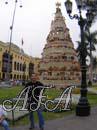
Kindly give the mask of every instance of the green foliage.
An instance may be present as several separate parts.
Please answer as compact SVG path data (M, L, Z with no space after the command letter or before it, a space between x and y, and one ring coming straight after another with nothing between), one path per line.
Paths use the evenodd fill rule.
M80 94L80 88L77 88L73 89L72 93L75 94Z
M89 93L88 96L89 104L90 102L91 106L96 106L97 104L97 94L93 94Z
M5 88L0 88L0 99L2 99L13 98L17 96L23 88L22 86L13 86L15 87Z
M52 99L57 98L60 94L61 96L62 90L61 89L49 88L51 89L46 89L44 94L46 95L48 99Z
M90 31L89 29L85 30L84 34L86 49L86 56L89 56L91 60L92 55L92 51L96 51L96 49L95 45L97 45L97 31L91 32ZM78 45L77 49L76 50L78 54L78 57L81 64L81 51L83 46L80 41L77 41Z

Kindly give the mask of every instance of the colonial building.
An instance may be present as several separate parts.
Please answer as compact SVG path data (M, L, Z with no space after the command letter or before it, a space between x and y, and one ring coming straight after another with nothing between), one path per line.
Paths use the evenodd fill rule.
M16 79L20 80L27 79L25 80L29 79L29 78L33 72L38 72L38 64L40 60L39 58L35 58L27 55L27 54L24 53L23 49L21 49L16 45L12 43L11 46L10 57L9 59L9 43L5 43L0 41L0 79L4 79L3 80L7 78L7 75L9 71L10 73L10 79ZM8 67L10 67L9 70L8 72ZM10 59L10 62L9 60Z
M42 59L40 62L40 67L41 79L44 84L52 84L59 87L59 86L64 87L71 84L78 84L80 81L80 66L78 61L76 52L73 45L72 40L70 37L69 30L66 26L65 22L65 18L62 15L61 9L60 8L61 4L59 3L57 3L56 6L56 11L55 15L54 20L52 20L51 24L51 28L46 40L47 40L47 42L44 47L42 55Z

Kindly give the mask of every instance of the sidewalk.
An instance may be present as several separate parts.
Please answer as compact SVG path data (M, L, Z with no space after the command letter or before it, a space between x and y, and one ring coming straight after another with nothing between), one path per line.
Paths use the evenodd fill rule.
M45 124L45 130L97 130L97 107L93 107L95 108L92 108L91 113L91 115L87 117L78 117L74 115L65 116L64 118L54 120L50 121L46 121ZM11 128L11 130L29 130L29 125L25 125L27 126L23 126L15 127ZM38 126L37 124L37 128L34 130L39 130Z

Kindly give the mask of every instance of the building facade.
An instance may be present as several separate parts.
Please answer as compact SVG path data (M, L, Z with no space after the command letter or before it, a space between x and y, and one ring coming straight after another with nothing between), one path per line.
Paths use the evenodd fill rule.
M12 43L11 46L10 57L10 61L8 61L9 59L9 43L5 43L0 41L0 79L3 80L7 79L7 75L9 71L10 75L10 79L23 80L28 80L33 72L38 72L38 64L40 60L39 58L35 58L27 55L27 54L24 53L23 49L21 49L16 45ZM8 68L9 66L9 70L8 72ZM11 63L8 63L9 62Z
M59 87L59 86L64 87L68 85L75 84L79 84L80 80L80 66L78 61L76 52L74 48L74 46L70 37L69 30L66 26L65 22L65 18L62 15L61 9L60 8L61 4L59 3L57 3L56 6L56 10L54 20L52 20L51 24L51 28L49 33L47 37L47 42L44 47L42 55L42 59L40 62L40 67L41 79L44 84L52 84Z

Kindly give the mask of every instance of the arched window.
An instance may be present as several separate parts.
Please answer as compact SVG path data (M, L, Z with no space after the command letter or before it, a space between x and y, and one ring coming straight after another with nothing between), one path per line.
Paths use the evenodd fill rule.
M34 71L34 64L33 63L29 63L29 77L31 77L31 75Z
M14 79L16 79L16 74L14 74Z
M19 63L17 63L17 71L19 71Z
M64 59L67 60L67 56L64 56Z
M23 66L23 70L25 73L26 69L26 63L24 63Z
M17 79L19 79L19 75L17 75Z
M22 64L20 62L20 71L22 71Z
M16 62L14 62L14 70L16 70Z

